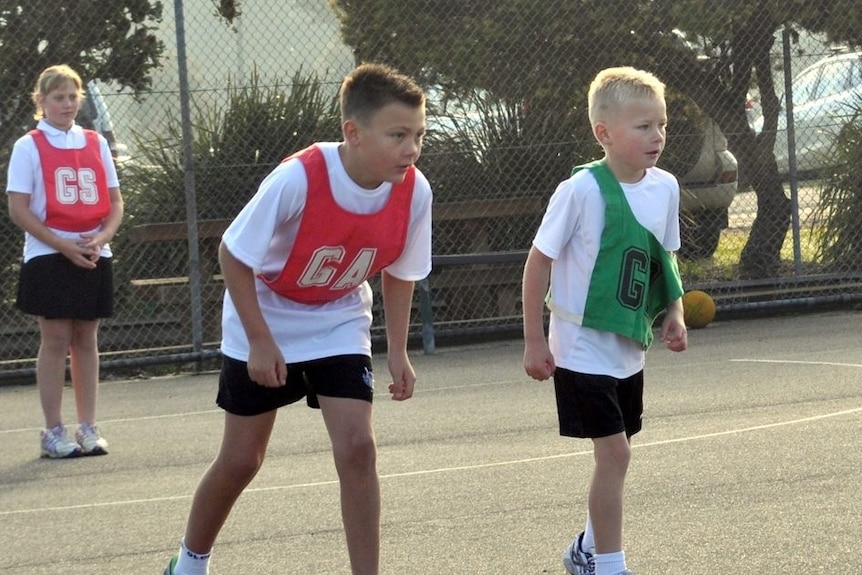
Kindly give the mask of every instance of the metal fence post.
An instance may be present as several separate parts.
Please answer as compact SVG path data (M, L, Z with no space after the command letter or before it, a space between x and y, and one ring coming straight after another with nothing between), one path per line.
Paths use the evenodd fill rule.
M420 311L422 326L422 339L424 354L435 354L435 344L433 320L432 299L429 277L426 277L418 282L419 291Z
M192 335L192 346L194 354L200 354L203 349L203 330L200 261L196 203L194 162L192 146L190 100L186 52L183 6L183 0L174 0L175 9L178 75L180 96L184 175L186 197L187 233L189 256L189 281ZM200 358L196 363L198 371L202 367Z

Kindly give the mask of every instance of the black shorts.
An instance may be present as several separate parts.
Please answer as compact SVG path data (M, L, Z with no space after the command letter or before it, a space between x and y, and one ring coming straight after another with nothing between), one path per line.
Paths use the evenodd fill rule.
M560 432L564 436L583 438L594 438L605 437L623 432L630 437L642 429L643 400L643 370L626 379L619 379L608 376L588 374L557 368L554 375L554 380Z
M96 269L87 269L77 266L60 253L35 257L23 264L20 270L16 306L25 313L50 319L69 319L92 320L111 317L113 313L113 275L111 258L99 257Z
M373 402L373 379L371 358L363 355L342 355L304 362L287 364L287 384L277 389L261 386L250 379L246 362L224 357L219 382L219 389L216 401L217 405L231 414L246 416L258 415L298 401L304 397L309 407L319 408L318 396L358 399Z

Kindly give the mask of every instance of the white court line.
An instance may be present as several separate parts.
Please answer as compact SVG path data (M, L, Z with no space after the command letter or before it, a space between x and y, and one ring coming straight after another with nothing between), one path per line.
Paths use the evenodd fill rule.
M665 440L660 440L642 444L633 444L632 448L639 449L700 440L745 433L805 423L862 412L862 406L845 410L797 419L755 426ZM380 480L455 472L524 464L580 456L592 455L592 449L555 455L470 465L430 469L380 475ZM0 511L0 517L44 512L102 508L126 505L147 504L191 499L193 495L183 495L87 504L25 509L9 511ZM338 480L325 481L246 489L243 493L257 493L336 485Z
M225 413L220 409L207 410L159 415L133 417L131 418L120 418L105 420L100 420L99 424L123 422L136 422L150 420L185 417L218 413ZM20 428L16 429L0 430L0 434L40 431L41 427L33 428Z
M100 420L99 424L123 423L172 418L205 415L216 413L225 413L220 409L207 410L179 413L125 418L108 419ZM414 396L424 394L455 389L463 389L483 387L505 385L516 383L532 383L528 380L518 380L498 381L431 388L417 389L414 392ZM42 427L32 427L28 428L21 428L0 430L0 435L13 433L36 432L40 431ZM374 395L381 396L387 395L389 393L377 390Z
M755 359L754 359L731 359L730 362L766 363L775 364L787 364L818 365L842 367L862 367L862 364L834 362L814 361L788 360Z

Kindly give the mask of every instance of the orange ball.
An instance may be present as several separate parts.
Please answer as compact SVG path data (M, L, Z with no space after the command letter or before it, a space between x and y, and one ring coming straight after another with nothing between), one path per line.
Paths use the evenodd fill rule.
M714 319L716 310L715 304L712 298L706 292L699 290L693 290L685 293L682 298L684 310L684 321L687 327L696 328L702 328L706 326Z

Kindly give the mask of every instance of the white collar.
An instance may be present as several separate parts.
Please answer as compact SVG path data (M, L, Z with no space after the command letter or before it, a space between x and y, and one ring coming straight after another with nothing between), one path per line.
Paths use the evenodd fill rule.
M48 135L53 136L66 135L76 133L83 133L83 128L75 122L68 131L62 130L53 126L44 119L40 119L36 127L38 129L44 132Z

